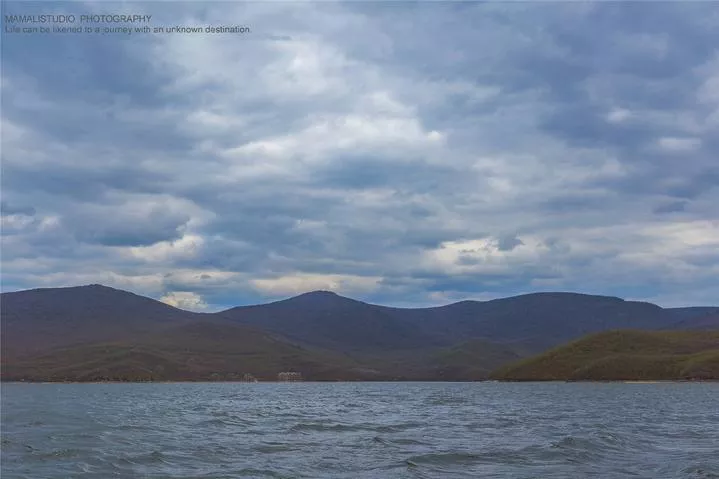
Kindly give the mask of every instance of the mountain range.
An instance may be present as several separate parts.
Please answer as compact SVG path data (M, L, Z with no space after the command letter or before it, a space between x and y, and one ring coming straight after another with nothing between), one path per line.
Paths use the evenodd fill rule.
M100 285L60 288L45 288L0 294L2 380L236 380L248 374L261 379L275 379L278 372L297 370L310 380L484 380L494 370L590 334L620 329L645 330L719 330L719 307L663 308L650 303L626 301L620 298L569 293L536 293L488 301L463 301L439 307L407 309L370 304L321 290L266 304L237 307L214 313L188 312L140 295Z

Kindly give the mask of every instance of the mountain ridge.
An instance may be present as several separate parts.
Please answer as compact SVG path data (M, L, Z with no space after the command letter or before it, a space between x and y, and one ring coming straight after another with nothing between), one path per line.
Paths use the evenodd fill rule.
M177 310L198 314L216 314L239 308L248 308L284 302L292 299L318 297L337 298L390 309L407 310L430 310L465 304L485 304L515 299L534 297L567 297L600 298L606 300L613 300L617 302L647 304L669 311L681 312L690 317L702 313L719 313L719 305L713 306L708 305L679 307L663 307L649 301L631 300L615 296L590 293L583 293L568 291L539 291L485 300L465 299L439 305L414 307L404 307L385 305L360 300L346 296L330 290L312 290L287 297L266 302L232 306L225 309L212 312L204 312L188 310L165 303L157 299L127 290L117 288L99 283L90 283L82 285L51 287L40 287L21 290L0 292L0 296L11 295L23 293L51 291L88 290L108 290L125 293L142 298L159 302Z
M536 354L584 335L614 329L715 329L716 319L711 308L664 309L656 305L613 297L560 292L533 293L487 301L466 300L439 306L420 308L396 308L363 302L328 291L314 291L268 303L235 307L212 313L189 312L135 293L96 284L61 288L41 288L0 294L0 317L3 368L19 377L43 377L40 373L50 368L57 377L83 378L126 372L124 377L207 379L215 367L214 377L236 378L241 372L269 375L272 368L302 363L311 377L323 379L358 378L450 379L459 380L478 379L508 361ZM166 339L170 336L185 349L179 349ZM195 363L187 363L187 357L197 358ZM320 364L325 359L337 367ZM211 344L213 348L200 348L201 344ZM263 344L260 352L252 344Z

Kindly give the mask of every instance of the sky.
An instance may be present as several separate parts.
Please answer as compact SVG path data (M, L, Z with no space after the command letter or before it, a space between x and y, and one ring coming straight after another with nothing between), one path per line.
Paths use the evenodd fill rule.
M719 305L719 11L715 3L613 2L320 2L167 2L119 3L3 2L4 14L152 14L151 26L246 26L249 33L2 34L2 291L99 283L152 297L187 310L213 311L236 305L261 303L313 290L329 290L367 302L408 307L436 305L467 299L485 300L539 291L570 291L648 301L664 306Z

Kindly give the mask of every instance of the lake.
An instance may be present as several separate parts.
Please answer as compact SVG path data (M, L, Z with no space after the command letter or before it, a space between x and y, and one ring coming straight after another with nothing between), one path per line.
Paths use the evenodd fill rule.
M328 383L10 384L2 384L2 478L325 478L626 478L719 478L719 383L622 384L618 383L482 383Z

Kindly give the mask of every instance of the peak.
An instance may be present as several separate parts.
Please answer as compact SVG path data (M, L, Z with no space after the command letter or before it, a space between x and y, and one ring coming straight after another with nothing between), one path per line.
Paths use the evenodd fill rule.
M112 287L96 283L85 285L74 287L70 287L66 289L72 289L84 291L99 292L121 292L126 293L129 291L120 290Z
M572 292L552 291L545 292L539 292L529 293L501 299L526 298L575 298L607 300L619 302L624 302L625 300L619 297L602 295Z
M319 290L303 293L288 299L289 300L302 301L306 301L314 303L324 303L329 302L334 303L342 300L349 301L349 298L346 298L334 292L326 290Z
M17 293L56 292L62 293L69 292L92 291L120 291L113 288L99 284L89 284L87 285L69 286L47 287L42 287L16 291Z
M334 292L326 290L318 290L300 294L294 297L294 299L324 300L330 300L339 298L343 298Z
M340 295L332 291L326 290L315 290L317 291L313 291L305 293L301 296L309 295L314 296L332 296L336 297Z

